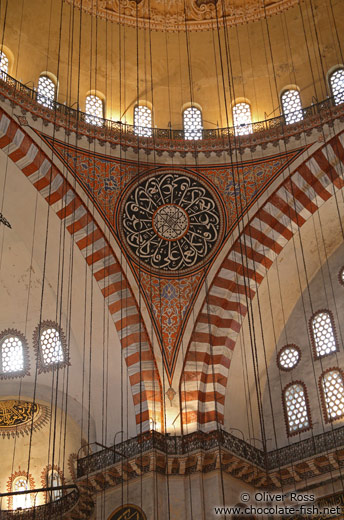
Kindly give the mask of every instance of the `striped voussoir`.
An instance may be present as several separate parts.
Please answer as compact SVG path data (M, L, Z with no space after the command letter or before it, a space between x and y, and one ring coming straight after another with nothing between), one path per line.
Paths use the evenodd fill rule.
M48 157L22 128L2 110L0 110L0 147L21 170L52 208L64 224L76 243L91 270L102 292L117 330L128 369L129 378L132 390L138 432L150 430L150 419L155 422L161 422L161 384L152 349L132 292L113 251L100 228L76 192Z
M196 322L185 360L183 373L180 382L180 392L182 407L182 417L184 433L196 430L212 431L224 422L225 393L230 362L248 305L271 265L287 243L313 213L338 190L343 187L344 133L333 138L305 161L285 180L243 229L223 263L214 280Z

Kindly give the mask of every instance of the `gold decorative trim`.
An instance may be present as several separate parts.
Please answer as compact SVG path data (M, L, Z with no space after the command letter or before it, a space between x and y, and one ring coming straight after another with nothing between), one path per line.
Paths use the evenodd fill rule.
M3 438L9 438L30 433L32 427L34 432L42 428L50 420L50 411L48 407L39 404L26 401L12 400L0 400L0 435Z
M216 27L231 26L259 20L282 12L289 8L298 4L298 0L272 0L265 6L258 0L225 0L220 2L213 0L187 0L184 11L184 0L175 0L171 2L165 2L161 0L144 0L140 1L134 0L100 0L96 3L92 0L63 0L67 3L82 9L86 13L118 23L149 30L176 32L188 30L197 31L205 31Z

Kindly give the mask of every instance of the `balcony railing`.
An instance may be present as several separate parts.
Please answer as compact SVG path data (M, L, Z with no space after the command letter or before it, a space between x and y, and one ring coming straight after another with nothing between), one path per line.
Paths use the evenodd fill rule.
M221 448L255 465L268 471L318 455L344 446L344 426L331 431L320 434L277 450L269 451L265 455L264 451L255 447L243 440L223 430L207 433L197 432L184 436L171 436L152 431L137 437L116 445L112 448L104 449L77 460L77 477L80 478L126 459L130 459L153 450L157 450L167 455L187 455L200 450L209 451L217 448Z
M67 106L49 98L46 103L42 103L43 98L40 93L40 104L37 100L37 91L21 83L4 72L0 72L0 91L23 108L57 125L97 138L111 141L112 137L123 139L130 137L141 142L154 144L158 141L163 141L176 149L177 144L183 144L185 150L202 147L206 142L210 145L219 139L225 147L229 139L234 147L243 145L248 146L257 144L257 137L265 135L276 138L286 137L310 128L320 122L325 122L344 113L343 104L336 107L333 96L302 109L303 119L295 124L287 125L284 115L258 122L253 122L250 126L251 133L246 135L238 135L235 127L207 129L202 129L202 139L197 141L184 139L184 131L180 129L171 129L151 128L151 137L140 137L137 127L117 121L92 116L72 107ZM92 120L93 124L88 121Z
M0 511L0 519L3 520L15 519L22 520L47 520L45 519L56 520L61 519L62 515L73 509L76 505L79 499L79 492L76 488L58 499L49 503L25 509L9 510L4 510Z

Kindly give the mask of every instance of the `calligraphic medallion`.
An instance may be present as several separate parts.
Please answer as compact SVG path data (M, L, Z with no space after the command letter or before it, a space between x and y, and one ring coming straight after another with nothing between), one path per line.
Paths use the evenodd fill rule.
M9 437L25 433L30 433L32 425L33 425L34 430L39 429L48 422L50 415L49 410L44 406L37 403L15 400L0 400L0 435L3 437Z
M143 511L137 506L129 504L128 505L120 506L115 512L111 514L108 520L147 520L147 518Z
M131 258L142 268L146 267L151 271L173 276L179 273L192 273L204 267L211 259L215 253L223 235L223 210L221 201L215 191L205 179L185 172L169 171L144 178L130 185L121 202L121 208L118 214L117 228L120 229L122 241Z

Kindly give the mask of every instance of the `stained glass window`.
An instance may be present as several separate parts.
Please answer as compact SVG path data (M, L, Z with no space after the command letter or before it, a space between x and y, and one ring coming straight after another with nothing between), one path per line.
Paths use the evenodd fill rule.
M102 99L95 95L88 95L86 98L86 110L85 108L86 114L85 119L86 123L92 124L98 126L102 126L103 124L104 107Z
M197 140L202 139L202 132L203 128L202 123L202 115L201 110L195 107L190 107L185 109L183 113L184 137L187 140Z
M251 108L249 104L245 102L238 102L233 108L233 120L235 132L236 135L243 135L252 133L253 130L252 127Z
M325 311L320 311L314 315L311 321L311 329L313 342L315 349L316 357L321 357L332 353L337 350L337 345L335 336L334 331L333 321L331 316L329 312Z
M332 94L334 98L334 101L336 105L340 104L344 102L344 68L340 68L331 73L330 78L329 77Z
M321 389L322 391L326 409L327 419L329 421L341 418L344 414L344 387L342 373L338 370L334 369L327 372L322 376L321 381Z
M283 394L284 403L286 414L288 433L293 434L308 429L310 426L310 420L308 407L306 399L306 394L304 386L302 383L294 383L287 386Z
M303 120L303 114L301 100L300 95L298 90L294 89L291 89L286 91L282 94L281 99L283 112L286 124L292 124L299 121Z
M146 137L152 137L152 111L147 106L143 105L137 105L134 109L134 133L139 136Z
M37 92L37 101L44 106L51 109L54 107L54 103L56 90L56 85L47 75L43 75L39 77Z

